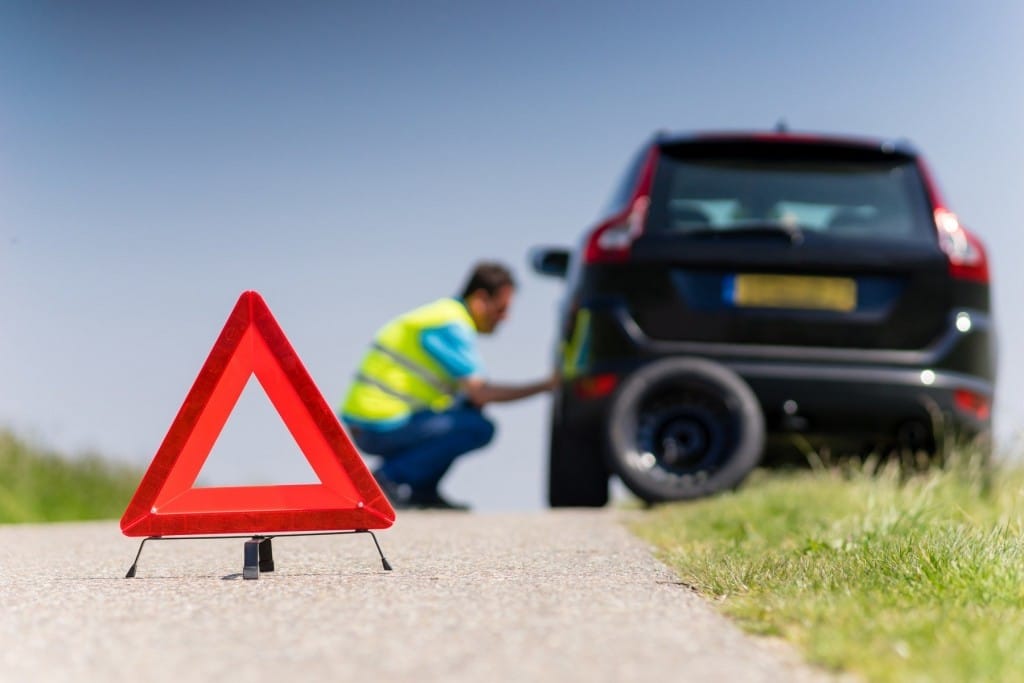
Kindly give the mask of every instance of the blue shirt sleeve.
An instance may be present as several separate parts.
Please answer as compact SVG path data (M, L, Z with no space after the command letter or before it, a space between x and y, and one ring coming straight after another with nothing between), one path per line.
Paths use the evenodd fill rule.
M483 370L483 365L477 349L476 334L463 325L453 323L440 327L427 329L421 332L420 342L423 348L438 361L450 376L459 379L481 374Z

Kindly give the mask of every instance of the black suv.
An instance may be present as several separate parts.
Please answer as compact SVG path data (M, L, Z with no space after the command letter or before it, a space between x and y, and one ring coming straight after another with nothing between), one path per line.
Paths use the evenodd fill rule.
M949 435L969 437L989 434L994 383L994 331L990 315L989 270L982 243L949 210L921 157L905 143L778 133L658 135L641 148L613 197L603 219L586 233L578 249L537 248L531 257L536 272L567 278L557 359L564 380L555 396L551 426L549 500L551 506L599 506L607 503L609 475L616 473L633 492L650 502L691 498L733 487L759 462L773 462L796 437L802 444L883 448L895 445L933 453Z

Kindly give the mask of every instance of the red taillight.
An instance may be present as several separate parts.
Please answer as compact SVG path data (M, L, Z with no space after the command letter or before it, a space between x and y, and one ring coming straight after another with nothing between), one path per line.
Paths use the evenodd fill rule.
M987 257L981 241L961 225L956 215L944 208L937 208L934 213L936 228L938 232L939 244L949 261L950 273L955 278L985 284L989 284L990 276Z
M633 242L643 231L650 202L649 198L659 149L656 144L650 147L640 169L628 206L622 211L599 224L587 238L583 254L584 264L621 262L628 259Z
M985 395L965 389L957 389L954 393L954 404L957 409L974 417L979 420L985 421L989 419L991 415L991 399Z
M635 199L627 213L617 215L599 225L588 238L584 253L584 263L599 263L620 262L628 259L633 241L642 233L649 203L648 197L642 196Z
M574 387L578 398L589 399L602 398L612 393L616 387L619 379L617 375L609 373L580 378L576 381Z
M934 220L941 250L948 256L950 274L956 279L986 284L990 281L988 261L981 241L961 225L957 216L948 209L933 175L923 159L918 157L917 164L934 210Z

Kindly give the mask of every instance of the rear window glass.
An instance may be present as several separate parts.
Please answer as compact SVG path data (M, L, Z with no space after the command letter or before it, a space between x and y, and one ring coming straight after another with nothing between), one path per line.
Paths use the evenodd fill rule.
M699 146L662 150L655 178L647 229L652 232L688 233L776 226L846 238L881 238L897 240L935 240L927 199L916 166L909 157L886 155L870 150L853 150L787 145L732 145L721 149Z

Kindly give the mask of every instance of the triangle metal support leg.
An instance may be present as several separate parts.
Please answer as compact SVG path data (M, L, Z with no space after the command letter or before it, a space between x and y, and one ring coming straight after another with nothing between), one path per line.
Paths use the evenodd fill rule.
M139 548L131 566L130 567L125 576L126 579L136 577L137 564L142 552L144 546L146 542L155 538L161 538L159 537L147 537L140 542Z
M260 574L266 572L273 572L275 568L272 550L272 536L263 537L256 535L244 544L243 565L243 571L242 575L244 579L258 579Z
M259 546L263 539L257 536L246 541L244 545L242 578L248 580L254 580L259 578L260 571L259 562Z
M392 571L392 567L387 560L384 555L381 548L379 543L375 535L372 531L368 530L359 530L369 534L374 542L381 559L382 563L383 569L387 571Z
M275 569L271 542L273 537L267 537L261 541L258 548L259 562L259 571L262 573L269 572L273 572Z

